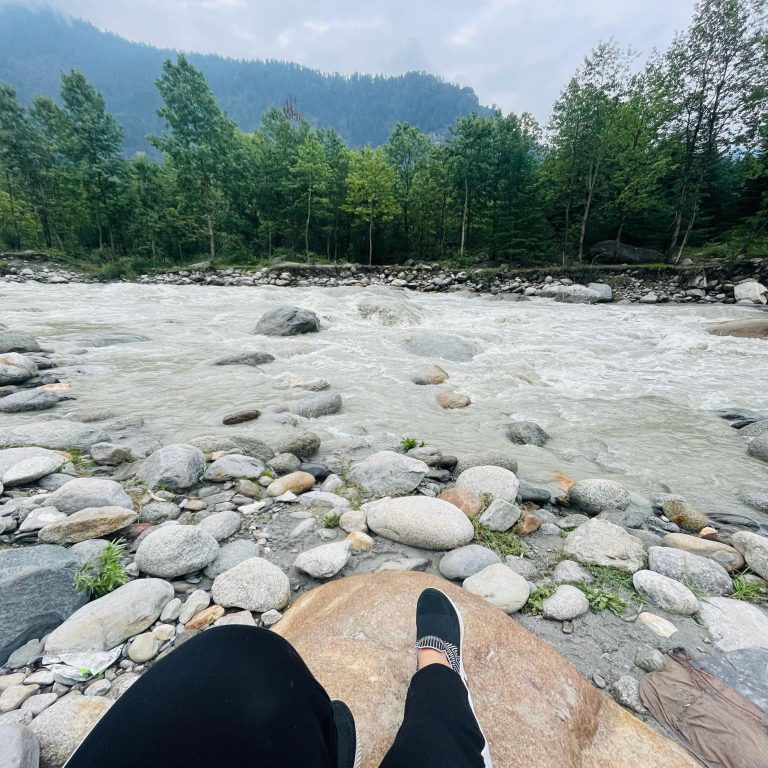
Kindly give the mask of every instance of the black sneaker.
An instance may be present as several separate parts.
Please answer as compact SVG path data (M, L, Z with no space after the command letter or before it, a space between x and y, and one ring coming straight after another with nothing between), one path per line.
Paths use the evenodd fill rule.
M337 700L331 700L338 738L338 768L360 768L362 757L359 741L357 737L355 721L351 711L344 702Z
M449 597L441 591L433 588L427 588L419 596L416 615L417 635L416 649L433 649L444 654L450 666L460 677L467 691L468 701L477 722L473 701L468 685L463 663L462 653L464 629L461 615ZM478 721L478 727L485 741L482 754L486 768L493 768L488 743Z

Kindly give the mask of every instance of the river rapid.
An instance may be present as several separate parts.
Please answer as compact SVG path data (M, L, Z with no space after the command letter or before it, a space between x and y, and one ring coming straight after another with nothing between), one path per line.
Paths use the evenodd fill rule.
M568 305L541 299L515 303L469 293L423 294L385 288L249 288L119 284L46 285L31 283L0 285L0 323L31 332L65 359L62 371L76 400L61 403L53 412L0 415L3 426L62 416L85 409L106 409L122 416L142 416L146 429L173 443L206 433L246 433L270 441L288 429L266 417L237 427L222 427L222 416L243 407L289 407L307 392L288 386L293 379L323 377L343 396L343 411L302 424L323 436L323 451L377 448L409 434L454 455L482 449L507 449L518 457L520 477L553 488L555 470L576 478L603 477L619 480L641 499L664 483L706 512L758 515L736 501L734 490L748 483L768 484L768 465L747 456L744 440L715 411L737 407L768 413L768 341L712 336L705 331L712 322L755 316L749 308L718 305ZM324 323L322 333L286 338L257 337L251 332L263 311L287 303L314 310ZM464 362L419 357L405 350L404 336L426 332L456 335L476 345L478 354ZM498 427L510 418L536 421L553 437L546 447L512 446ZM215 358L247 349L271 352L277 361L259 368L211 365ZM451 378L440 387L416 386L408 379L413 370L430 362L443 366ZM436 391L457 391L471 396L471 407L445 412L434 401ZM390 326L360 314L359 304L383 304L400 322ZM94 338L117 333L145 335L149 340L93 347Z

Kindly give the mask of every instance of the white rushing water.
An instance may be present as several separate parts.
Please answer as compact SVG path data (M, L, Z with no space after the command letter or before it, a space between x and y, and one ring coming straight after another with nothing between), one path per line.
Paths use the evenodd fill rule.
M288 429L264 419L237 427L221 427L222 415L242 407L288 406L306 393L286 386L292 378L325 377L344 398L343 412L311 422L328 449L360 444L363 432L415 436L450 453L503 447L518 456L521 478L552 486L555 469L576 477L614 477L642 496L663 483L709 512L747 512L734 498L734 489L746 483L768 484L768 465L747 456L743 439L714 410L735 407L768 412L768 341L709 336L705 328L714 321L754 316L754 310L731 306L566 305L544 300L516 303L467 294L417 294L381 288L290 289L158 286L128 284L55 286L30 283L0 285L0 323L29 331L62 356L85 346L83 336L119 332L145 334L148 341L92 348L76 359L82 370L71 377L73 400L48 413L60 415L85 408L108 409L120 415L143 416L148 429L175 441L213 432L241 431L270 440ZM252 330L262 311L287 302L317 311L325 326L321 333L287 338L254 337ZM411 355L401 343L405 334L427 332L454 334L474 343L480 351L470 362L454 362ZM497 427L510 418L536 420L554 437L546 448L511 446ZM367 301L393 303L411 320L392 328L360 315L357 304ZM261 368L210 365L217 357L246 349L270 351L278 360ZM412 385L410 371L427 363L438 363L450 373L449 381L437 388ZM443 411L433 400L437 390L466 392L473 404L465 410ZM50 414L0 415L0 426L35 421Z

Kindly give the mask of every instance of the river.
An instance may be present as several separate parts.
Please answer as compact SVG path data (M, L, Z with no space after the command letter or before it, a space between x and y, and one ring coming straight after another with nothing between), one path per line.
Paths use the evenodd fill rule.
M605 477L619 480L641 497L665 484L707 512L748 513L733 494L744 483L768 483L768 465L747 456L743 439L714 411L739 407L768 413L768 341L710 336L705 329L713 322L755 315L749 308L718 305L567 305L545 300L511 302L470 294L418 294L383 288L242 288L123 284L46 285L31 283L0 285L0 323L34 333L43 345L66 357L89 344L85 337L108 333L144 334L150 340L95 347L76 357L78 368L66 367L75 399L46 414L1 415L4 426L89 408L109 409L122 416L143 416L147 429L175 442L205 433L242 430L270 441L287 428L265 419L237 427L221 427L222 415L242 407L288 406L306 392L286 386L293 378L325 377L344 398L343 412L311 422L328 450L363 444L367 435L411 435L456 455L480 448L508 449L518 457L521 478L552 486L556 469L576 478ZM325 327L322 333L288 338L255 337L251 331L263 311L286 302L317 311ZM475 343L479 351L471 361L456 362L419 358L404 349L403 336L424 331L453 334ZM497 426L509 418L534 420L554 438L545 448L510 445ZM210 365L217 357L245 349L270 351L278 360L261 368ZM439 388L416 386L408 380L411 370L433 361L446 369L451 379ZM388 326L359 314L360 302L383 302L407 319L404 325ZM443 411L433 400L438 390L454 390L470 395L473 404L465 410Z

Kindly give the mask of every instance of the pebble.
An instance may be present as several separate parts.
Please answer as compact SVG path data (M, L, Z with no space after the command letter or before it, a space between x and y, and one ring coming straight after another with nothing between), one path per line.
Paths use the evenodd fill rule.
M249 611L239 611L220 617L214 621L214 626L240 625L249 626L256 626L256 623L251 612Z
M455 580L465 580L489 566L500 562L498 555L486 547L476 544L471 544L450 551L441 558L439 565L439 571L444 578Z
M84 696L104 696L112 689L112 682L104 678L96 680L87 686L84 692Z
M346 541L348 541L354 551L367 551L372 549L375 545L374 539L367 534L361 531L352 531L346 537Z
M128 657L133 661L140 664L150 660L156 655L161 644L152 632L145 632L135 637L130 644L128 651Z
M552 580L555 584L575 584L579 583L588 584L592 583L594 580L593 576L577 562L569 560L564 560L559 562L553 571L551 576Z
M641 622L657 635L664 638L669 638L678 631L677 627L669 621L661 617L649 612L641 612L638 617Z
M648 600L651 604L668 612L683 615L691 615L698 612L699 608L698 600L688 587L675 580L649 570L639 570L633 576L633 584L637 592Z
M179 598L174 597L164 607L159 617L161 622L171 622L176 620L180 613L182 602Z
M651 672L662 668L665 664L665 657L659 650L646 646L639 646L636 650L634 661L634 665L646 672Z
M481 515L479 519L480 524L492 531L501 532L509 531L519 520L521 516L521 510L514 504L497 497L490 504L487 508Z
M211 606L199 612L189 621L184 625L184 629L188 631L203 629L211 625L224 616L225 611L223 607L219 605L211 605Z
M183 624L187 624L194 615L208 607L211 599L209 594L205 590L197 589L188 596L181 608L178 617L178 621Z
M282 613L276 610L272 609L263 613L261 617L262 624L266 627L270 627L274 625L282 619Z
M331 578L341 571L347 564L351 556L351 543L346 540L343 541L319 546L301 553L294 562L294 567L312 577L319 579Z

